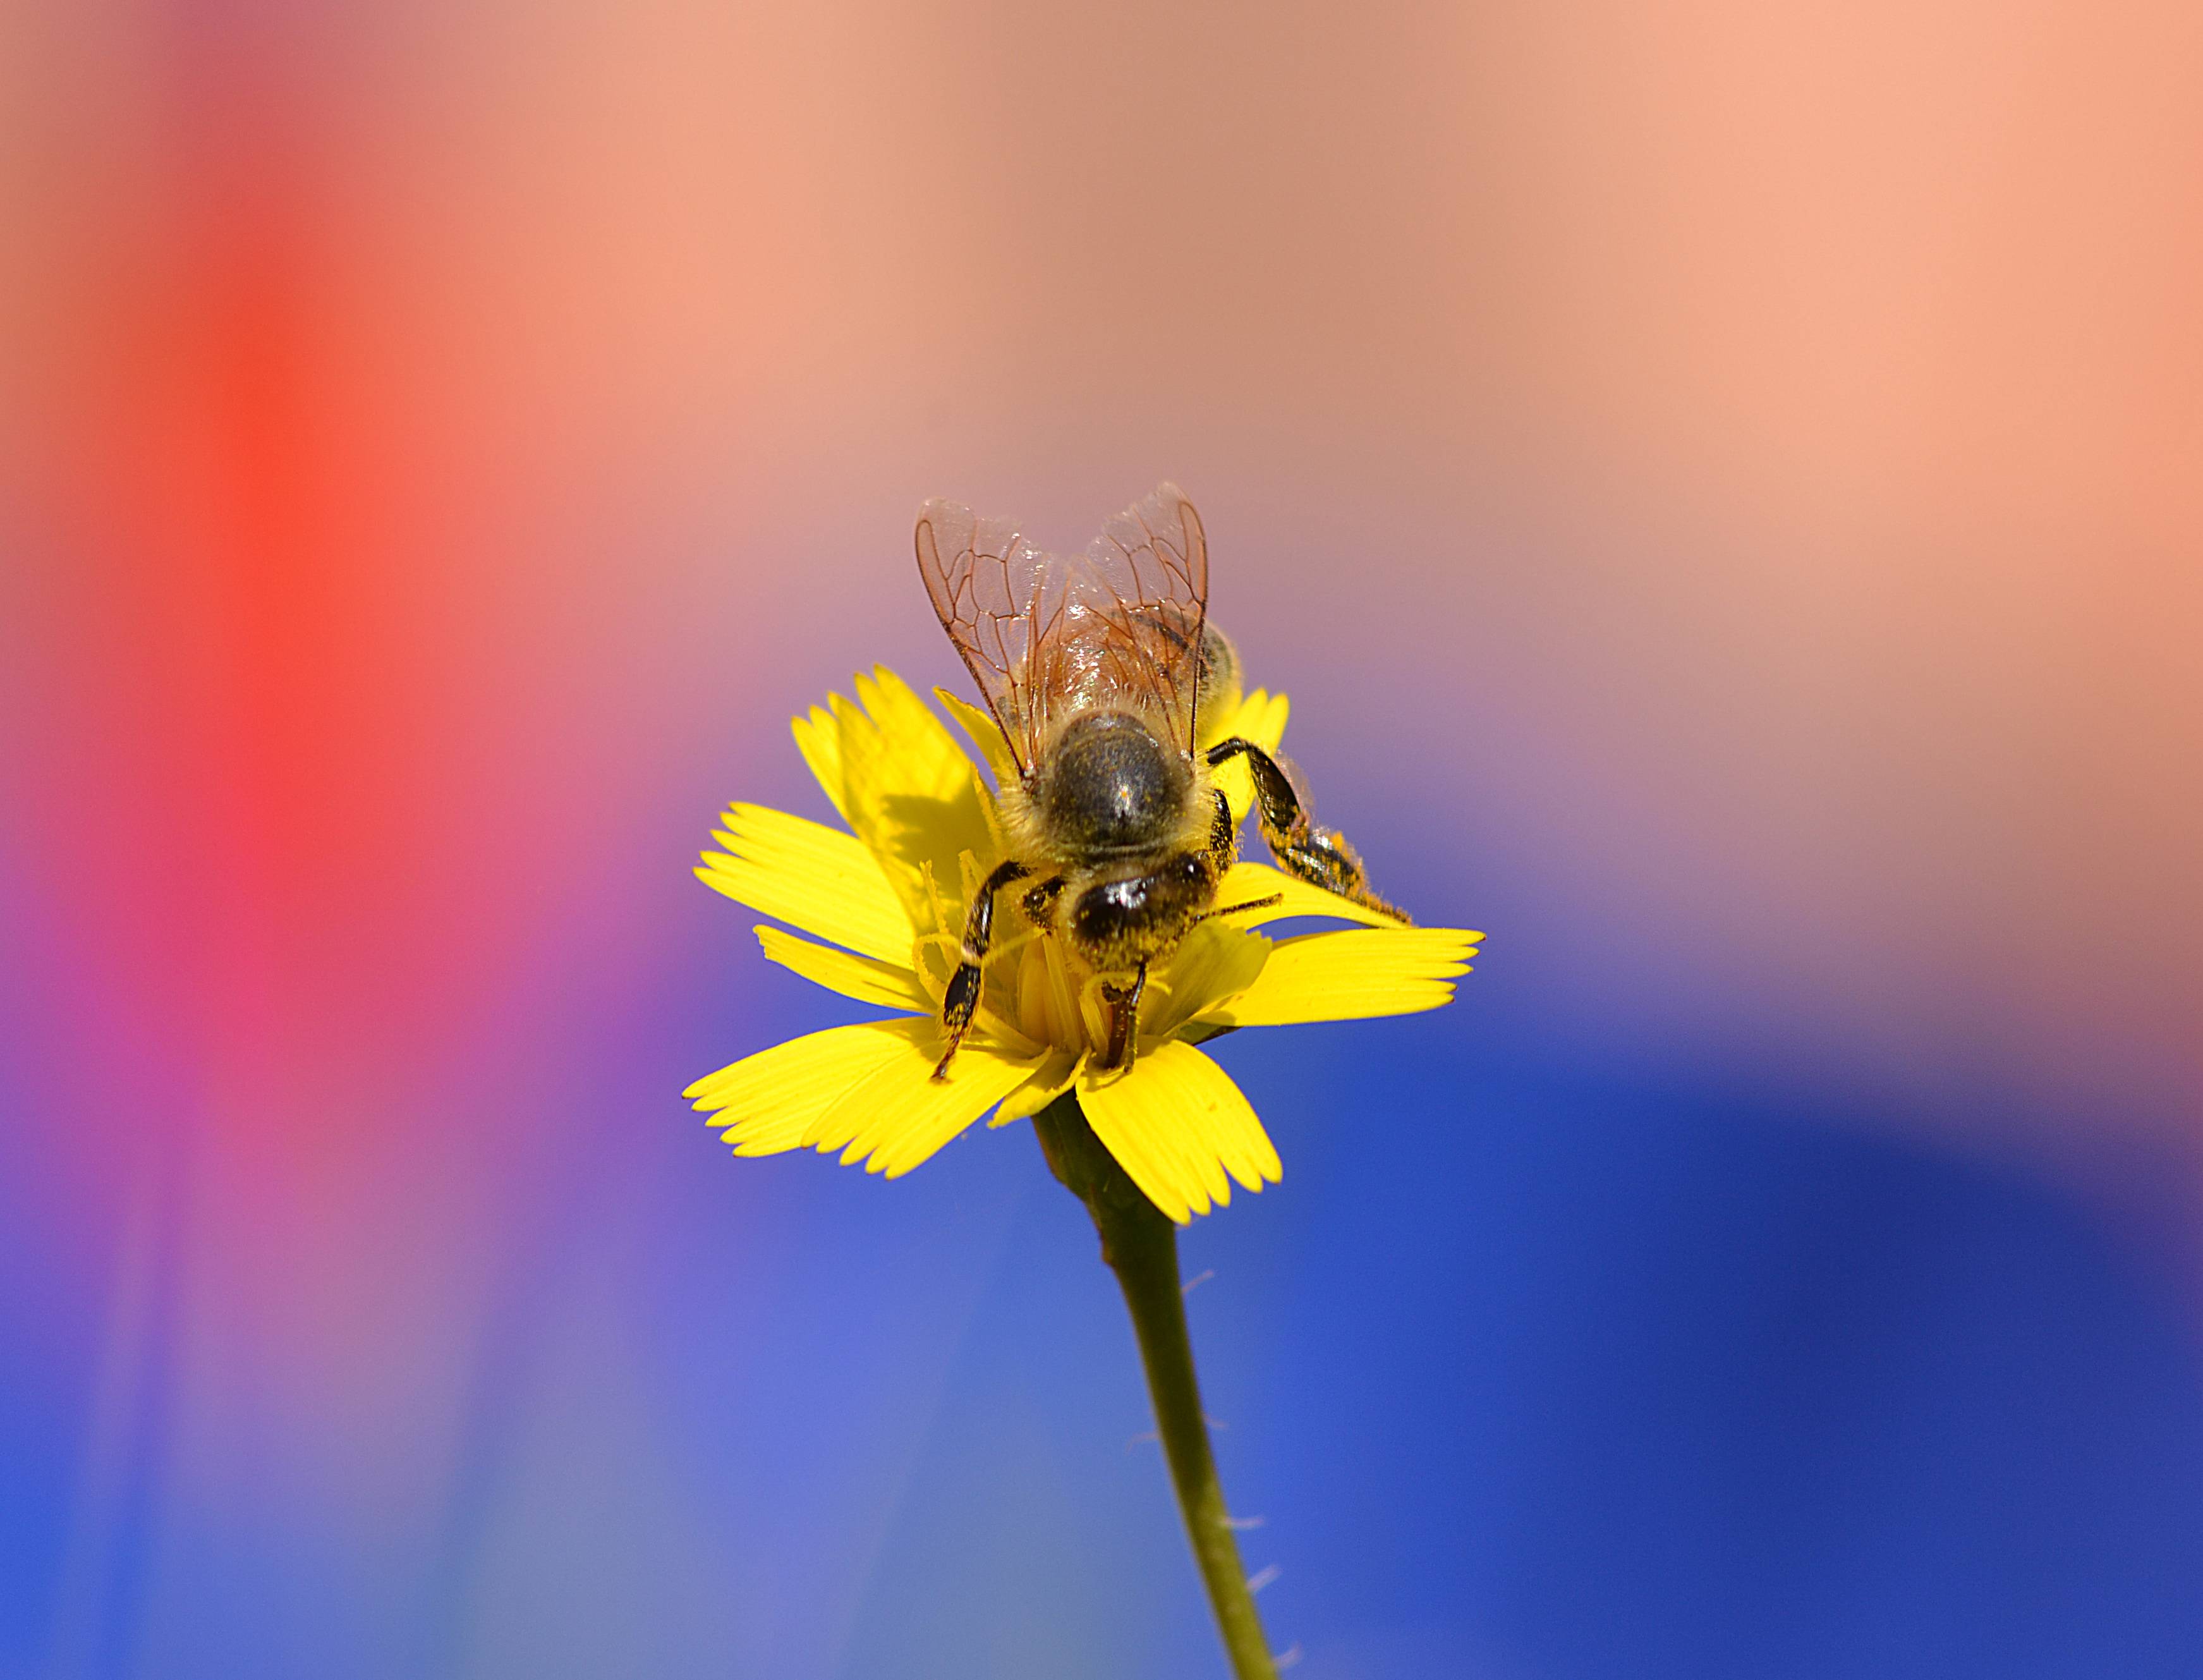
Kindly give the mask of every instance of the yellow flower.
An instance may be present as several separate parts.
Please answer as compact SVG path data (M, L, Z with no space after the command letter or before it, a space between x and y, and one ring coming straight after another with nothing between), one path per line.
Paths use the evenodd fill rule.
M1062 941L1005 917L986 966L981 1005L946 1081L931 1078L943 1046L938 1016L972 895L1002 853L992 792L971 759L908 685L883 668L793 725L798 748L852 833L755 805L732 805L697 875L725 896L829 943L764 926L756 930L766 957L844 996L900 1012L897 1018L817 1032L753 1055L695 1082L685 1092L742 1156L813 1147L894 1178L920 1164L993 1108L995 1127L1031 1116L1072 1087L1094 1133L1156 1206L1178 1222L1228 1202L1231 1180L1252 1192L1280 1178L1280 1161L1255 1115L1229 1076L1194 1044L1230 1028L1413 1013L1444 1004L1481 934L1409 927L1262 864L1237 862L1223 879L1220 907L1278 896L1276 905L1202 923L1152 970L1138 1016L1136 1057L1127 1069L1097 1068L1107 1027L1095 977ZM1237 734L1274 753L1286 720L1287 700L1257 691L1202 732L1205 742ZM945 691L936 691L1001 778L1015 773L992 719ZM1255 924L1324 916L1363 926L1272 942ZM1243 760L1216 772L1237 817L1245 817L1252 791Z

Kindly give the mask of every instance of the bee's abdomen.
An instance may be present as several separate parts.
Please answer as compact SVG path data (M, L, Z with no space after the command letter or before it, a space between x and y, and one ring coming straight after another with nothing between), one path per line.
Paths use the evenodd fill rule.
M1183 754L1165 744L1140 719L1121 712L1083 714L1069 725L1046 759L1037 792L1043 827L1077 852L1106 854L1147 849L1172 843L1183 825L1193 770Z
M1174 942L1189 923L1209 907L1215 892L1216 868L1206 853L1181 853L1152 873L1097 883L1079 894L1070 908L1067 932L1074 945L1103 966L1111 966Z

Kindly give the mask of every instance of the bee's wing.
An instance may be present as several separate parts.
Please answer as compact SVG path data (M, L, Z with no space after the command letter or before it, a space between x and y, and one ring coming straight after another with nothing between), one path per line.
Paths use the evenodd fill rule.
M1047 675L1056 664L1046 653L1066 630L1073 566L1029 542L1007 518L978 518L962 504L936 498L924 504L916 523L915 544L919 571L941 622L976 680L1022 772L1032 769L1045 737L1050 696L1043 690Z
M1190 755L1195 751L1199 665L1208 587L1208 557L1202 525L1192 504L1174 484L1166 482L1147 497L1106 523L1103 533L1091 543L1075 581L1067 618L1078 622L1074 636L1084 648L1078 674L1094 696L1134 695L1170 727L1174 743Z
M1052 721L1078 711L1130 701L1155 717L1189 756L1195 750L1196 702L1207 587L1207 552L1199 516L1175 486L1167 484L1110 520L1084 556L1069 559L1040 550L1004 518L978 518L964 505L936 499L922 507L915 530L918 566L938 616L977 683L1022 771L1031 770L1050 736Z

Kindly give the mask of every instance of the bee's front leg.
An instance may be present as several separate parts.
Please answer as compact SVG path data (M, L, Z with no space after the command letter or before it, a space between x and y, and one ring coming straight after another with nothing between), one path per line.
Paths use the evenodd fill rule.
M947 1046L932 1077L935 1081L944 1081L955 1052L975 1014L981 994L982 965L990 945L994 900L1000 889L1032 872L1015 861L1005 861L987 877L968 912L959 965L951 976L944 995L942 1020Z
M1213 767L1243 754L1248 760L1255 796L1256 813L1264 839L1279 866L1300 878L1406 923L1410 918L1370 890L1359 855L1342 835L1315 824L1282 767L1269 754L1240 736L1223 740L1208 752L1208 763Z
M1127 1066L1137 1050L1137 1014L1148 978L1149 961L1143 956L1138 962L1132 985L1124 988L1104 982L1101 986L1101 995L1109 1009L1108 1040L1101 1066L1105 1071Z

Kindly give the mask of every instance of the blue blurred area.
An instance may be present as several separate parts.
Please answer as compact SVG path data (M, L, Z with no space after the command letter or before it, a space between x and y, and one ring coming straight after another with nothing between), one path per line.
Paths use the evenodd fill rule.
M1247 1045L1225 1054L1282 1134L1286 1186L1188 1236L1193 1314L1234 1503L1269 1520L1245 1537L1249 1567L1282 1566L1262 1602L1279 1642L1302 1644L1309 1673L1748 1676L2189 1674L2203 1646L2203 1415L2193 1349L2172 1300L2089 1222L2029 1184L1836 1131L1770 1094L1722 1102L1528 1082L1491 1069L1439 1024L1338 1030L1360 1044ZM1073 1205L1044 1184L1025 1198L949 1370L835 1674L1203 1672L1210 1639L1175 1532L1115 1302Z
M1633 967L1621 935L1610 948L1643 1011L1603 1023L1566 973L1588 930L1536 879L1512 887L1489 952L1450 1009L1408 1020L1236 1034L1214 1047L1277 1137L1285 1182L1191 1227L1182 1246L1208 1405L1250 1569L1279 1568L1261 1600L1276 1641L1315 1677L2188 1677L2203 1648L2203 1397L2190 1310L2147 1228L2031 1174L1933 1148L1900 1080L1881 1114L1754 1059L1643 1054L1658 985L1703 1015L1728 1002L1705 973ZM446 1435L402 1436L429 1493L394 1526L375 1527L272 1397L194 1452L163 1242L191 1164L162 1166L150 1210L108 1194L119 1240L109 1273L42 1295L36 1159L8 1188L5 1297L0 1671L92 1676L722 1674L788 1680L1216 1673L1218 1660L1149 1428L1128 1327L1081 1210L1048 1179L1026 1126L974 1133L892 1186L810 1156L735 1161L670 1107L676 1081L774 1039L863 1013L761 963L742 914L671 877L647 906L668 960L625 994L566 973L567 1000L513 1029L538 1083L451 1097L453 1114L525 1111L529 1195L495 1231ZM1409 832L1369 837L1421 904L1454 890ZM1989 1119L2035 1097L1946 1074L1931 1099ZM380 1193L397 1207L448 1170L424 1136Z
M1683 961L1663 969L1628 930L1590 931L1562 892L1534 878L1512 887L1488 955L1451 1009L1417 1019L1236 1035L1214 1048L1272 1127L1287 1163L1285 1184L1196 1224L1183 1238L1191 1317L1234 1506L1267 1520L1243 1537L1249 1569L1280 1568L1261 1600L1274 1637L1316 1676L2188 1676L2203 1655L2203 1385L2189 1307L2139 1187L2129 1204L2088 1203L2033 1174L1921 1140L2026 1124L2052 1094L1868 1063L1845 1097L1822 1078L1828 1027L1797 1023L1798 1071L1769 1068L1763 1046L1647 1056L1648 1023L1751 1006ZM696 1429L722 1405L735 1430L718 1449L771 1532L774 1611L734 1633L742 1674L1007 1676L1214 1672L1214 1642L1177 1529L1121 1310L1079 1208L1051 1183L1022 1127L969 1137L913 1178L888 1187L806 1159L743 1162L776 1210L703 1268L765 1316L726 1330L725 1366L750 1372L738 1403L706 1381L693 1396ZM664 1322L665 1380L711 1371L714 1287L690 1280L694 1302ZM1407 831L1374 833L1422 904L1453 889ZM670 1165L661 1195L709 1233L713 1178ZM1587 989L1568 972L1589 939L1605 938L1620 980ZM792 992L803 1025L824 1018L798 987L760 984L770 1038ZM1607 1020L1591 999L1639 1001ZM820 1576L784 1573L791 1550Z

